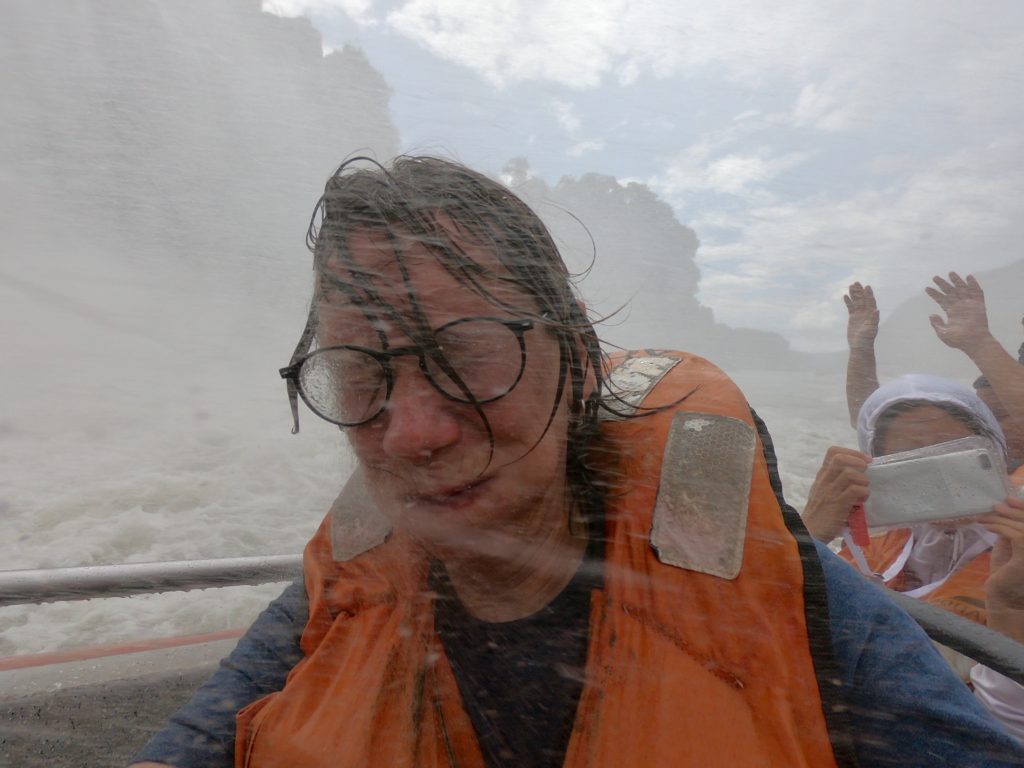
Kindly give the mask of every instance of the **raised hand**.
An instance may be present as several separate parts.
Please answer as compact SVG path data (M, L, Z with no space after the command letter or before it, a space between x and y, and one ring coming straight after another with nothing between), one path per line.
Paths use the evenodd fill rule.
M879 314L872 287L856 282L850 285L844 300L849 314L847 332L849 348L849 357L847 369L847 401L851 427L856 425L858 413L864 402L878 386L877 367L874 344L879 325Z
M833 445L827 451L822 464L811 487L803 515L805 525L812 536L820 541L828 542L840 535L854 506L864 501L868 495L868 482L866 470L871 458L858 451Z
M956 272L950 272L948 281L939 276L932 277L937 288L928 287L924 290L946 312L946 320L937 314L929 316L930 322L940 340L952 348L967 352L990 337L984 294L980 285L972 275L967 275L966 279L961 278Z
M872 347L878 332L879 320L879 313L874 295L871 286L855 282L849 286L848 293L843 297L849 314L847 332L848 343L851 349Z

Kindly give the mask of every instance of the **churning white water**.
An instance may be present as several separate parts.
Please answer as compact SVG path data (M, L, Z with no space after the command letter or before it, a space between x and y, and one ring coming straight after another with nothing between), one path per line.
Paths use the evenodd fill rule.
M230 387L184 396L185 406L147 397L147 390L123 390L115 400L120 416L102 399L94 419L70 419L66 428L46 417L47 402L36 396L37 415L22 413L0 432L0 455L6 468L4 536L0 553L5 568L31 568L300 552L352 467L343 436L303 411L302 433L291 436L283 385L240 366L234 375L247 386L234 394ZM245 626L281 588L281 584L0 608L0 654L29 653ZM842 375L743 370L732 373L774 434L788 499L801 507L825 448L834 441L850 444L852 433L846 423ZM266 370L285 361L267 358ZM110 375L110 386L117 387L117 376Z

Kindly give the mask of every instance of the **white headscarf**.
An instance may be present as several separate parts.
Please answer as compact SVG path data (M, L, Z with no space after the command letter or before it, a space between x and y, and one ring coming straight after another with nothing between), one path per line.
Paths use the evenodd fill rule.
M996 442L1005 456L1006 444L1003 432L991 410L972 389L952 380L924 374L908 374L887 382L872 393L860 410L857 421L857 431L860 451L874 456L873 447L877 422L883 413L894 405L909 401L952 405L972 415L982 427L983 435Z

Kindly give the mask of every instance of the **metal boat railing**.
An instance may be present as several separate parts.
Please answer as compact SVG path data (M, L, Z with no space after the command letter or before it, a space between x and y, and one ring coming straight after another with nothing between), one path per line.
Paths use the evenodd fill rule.
M945 610L916 599L894 591L887 591L888 595L916 621L932 640L972 659L1024 685L1024 645L986 627Z
M300 555L271 556L160 562L29 570L0 571L0 607L22 604L114 597L148 593L246 585L291 580L301 575L302 559ZM889 592L890 597L916 621L933 640L995 670L1024 685L1024 646L979 624L896 592Z
M302 574L302 555L268 556L157 562L26 570L0 571L0 607L22 604L79 600L125 596L148 593L259 584L277 581L291 581Z

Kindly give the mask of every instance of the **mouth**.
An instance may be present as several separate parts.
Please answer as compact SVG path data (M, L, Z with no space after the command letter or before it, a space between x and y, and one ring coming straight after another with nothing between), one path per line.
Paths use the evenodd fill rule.
M481 489L490 482L490 478L485 477L466 483L447 486L425 492L407 495L407 501L416 504L422 504L439 507L459 507L471 504L480 494Z

